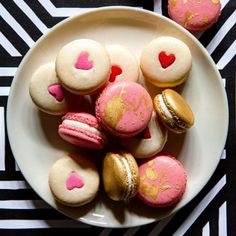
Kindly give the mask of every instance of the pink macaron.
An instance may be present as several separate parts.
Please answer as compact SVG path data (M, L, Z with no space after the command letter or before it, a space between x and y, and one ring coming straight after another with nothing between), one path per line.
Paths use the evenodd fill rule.
M139 166L140 182L138 197L146 204L153 207L162 207L169 206L175 204L180 201L186 189L187 175L182 164L177 160L173 157L165 155L161 155L151 158L144 162Z
M207 29L213 25L218 19L221 13L221 5L220 0L206 0L202 1L190 0L169 0L168 3L168 13L170 17L171 18L178 23L188 30L192 32L198 32L203 31Z
M129 81L119 81L110 84L105 88L97 99L95 108L96 112L96 116L103 127L107 130L112 134L116 136L123 137L131 137L144 130L150 121L153 109L152 99L146 89L139 84L135 82Z
M61 137L65 140L75 145L86 148L93 149L102 149L105 145L107 141L107 139L104 133L103 133L96 117L88 113L82 112L69 112L61 119L63 120L61 125L59 125L58 132Z

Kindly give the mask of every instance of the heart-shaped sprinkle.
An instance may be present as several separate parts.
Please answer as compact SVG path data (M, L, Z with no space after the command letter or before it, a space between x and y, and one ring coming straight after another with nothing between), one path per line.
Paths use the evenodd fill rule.
M114 82L116 78L116 76L120 75L122 73L122 69L118 66L114 65L111 67L111 74L109 80L110 82Z
M175 59L176 59L174 54L171 54L167 55L165 51L161 51L163 52L160 52L158 58L159 56L159 60L161 64L162 68L164 68L164 69L168 67L174 63Z
M84 184L83 180L79 177L75 171L72 171L66 181L66 186L68 190L73 190L75 188L81 188L85 185Z
M48 87L48 91L58 102L62 102L64 98L64 91L63 87L59 84L56 84L52 85Z
M75 67L78 69L85 70L89 70L93 68L93 61L89 60L89 55L88 53L83 51L84 52L81 52L75 64Z
M138 134L137 137L140 139L150 139L151 137L151 135L149 127L147 127L147 128Z

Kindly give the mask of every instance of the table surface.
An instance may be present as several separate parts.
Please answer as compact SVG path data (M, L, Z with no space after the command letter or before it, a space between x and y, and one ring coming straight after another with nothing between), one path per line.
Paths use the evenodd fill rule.
M121 235L198 235L236 235L236 161L235 157L236 149L235 106L235 97L236 89L235 78L236 26L236 0L221 0L222 6L222 13L218 22L212 27L198 37L199 40L209 53L215 62L224 82L229 104L229 110L230 116L228 138L219 164L214 174L202 191L185 207L172 216L161 221L138 227L121 229L109 229L91 226L69 219L47 205L31 188L26 182L15 162L9 143L6 128L6 112L8 95L14 75L23 57L39 38L51 27L68 17L97 7L119 5L143 8L163 15L168 17L167 8L167 0L142 1L128 0L102 0L96 1L84 0L1 0L0 7L1 18L0 23L0 235L8 235L20 233L32 235L51 234L55 232L74 233L103 236L116 234Z

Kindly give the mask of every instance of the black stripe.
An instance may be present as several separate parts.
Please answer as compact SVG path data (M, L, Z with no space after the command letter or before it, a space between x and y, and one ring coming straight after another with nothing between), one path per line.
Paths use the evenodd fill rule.
M138 1L134 0L95 0L97 1L91 0L79 0L81 1L75 0L51 0L52 3L57 7L71 7L92 8L96 7L121 5L138 7L143 5ZM149 2L153 2L151 1L149 0Z
M215 24L210 28L206 31L204 33L199 39L200 42L206 47L217 33L222 26L227 20L234 11L235 9L235 7L233 7L233 2L236 2L234 1L229 1L224 8L216 24Z
M154 5L153 1L148 0L150 1L144 0L143 1L143 8L148 10L153 11L154 9Z
M27 16L19 7L12 1L8 1L3 4L6 9L12 16L21 26L28 34L35 42L42 34L41 32L35 25Z
M4 35L14 46L19 52L23 57L29 49L29 47L25 42L5 21L2 21L0 25L1 29L1 30ZM6 54L6 56L4 56L4 60L5 61L1 60L1 64L10 64L7 66L12 66L11 60L10 62L7 57L14 59L8 53L5 53L0 55L4 55ZM0 49L2 53L3 51L2 47L1 46Z
M235 40L235 30L231 29L233 30L228 31L228 32L221 42L213 52L211 55L213 59L215 62L216 63L218 62L225 53L230 46L232 45ZM234 56L236 52L234 50ZM233 50L233 49L234 48L230 49ZM235 28L236 30L236 27ZM235 59L235 56L234 57Z
M40 200L41 198L30 188L28 189L12 190L4 189L0 189L0 200Z
M13 78L12 76L0 76L0 87L11 86L11 85ZM0 53L2 56L1 52Z
M55 25L67 17L52 17L47 11L38 1L26 0L25 1L28 5L34 12L45 25L49 28L53 27Z
M21 172L19 171L17 171L10 173L6 171L0 171L0 181L11 180L25 180Z
M162 0L162 15L167 16L165 17L169 17L168 12L168 1Z
M27 219L32 220L36 219L53 220L63 219L67 219L69 218L60 213L54 209L52 208L48 209L0 209L0 220L3 219Z

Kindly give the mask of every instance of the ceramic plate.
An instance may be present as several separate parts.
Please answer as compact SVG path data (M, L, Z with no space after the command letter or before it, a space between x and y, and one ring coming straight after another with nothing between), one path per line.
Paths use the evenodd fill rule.
M52 29L40 39L28 53L20 65L13 81L9 97L7 111L7 125L10 144L15 158L25 178L40 197L54 208L66 215L79 221L93 225L107 227L127 227L143 225L166 217L183 207L197 195L207 182L217 167L226 140L228 124L228 112L227 99L220 75L209 55L196 39L188 32L167 18L148 11L124 7L107 7L66 19ZM183 164L188 174L188 180L186 192L181 201L175 206L167 209L155 209L144 205L137 199L133 199L129 204L125 204L109 200L101 188L95 201L85 206L74 209L57 205L48 187L48 176L49 170L53 163L65 153L75 150L73 146L65 143L57 134L57 128L61 118L40 113L32 102L28 92L29 82L33 72L41 65L54 60L60 48L67 43L78 38L87 38L96 40L104 45L117 43L127 47L139 58L143 47L153 39L160 36L174 36L185 42L191 50L193 61L192 69L188 79L185 84L177 89L186 99L192 108L195 115L196 124L183 135L169 135L169 139L164 152L177 157ZM142 81L152 95L157 92L155 88Z

